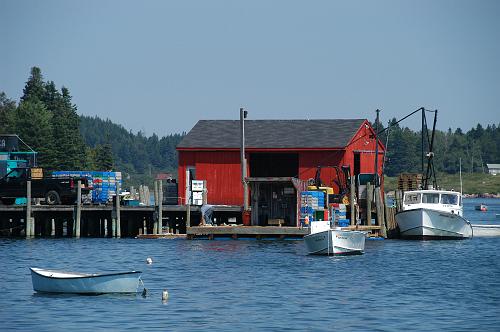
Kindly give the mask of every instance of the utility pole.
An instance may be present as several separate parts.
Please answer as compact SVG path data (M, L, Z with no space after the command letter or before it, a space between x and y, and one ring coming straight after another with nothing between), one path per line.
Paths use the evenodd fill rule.
M374 179L374 184L375 188L380 186L380 182L378 178L378 141L379 121L379 115L380 111L378 108L376 111L376 121L375 140L375 157L374 174L375 172Z
M240 148L241 156L240 155L241 163L241 170L242 182L244 190L244 211L249 211L248 196L248 184L246 180L247 174L247 165L245 155L245 120L247 116L247 111L244 110L244 108L240 108L240 118L241 140L241 150Z

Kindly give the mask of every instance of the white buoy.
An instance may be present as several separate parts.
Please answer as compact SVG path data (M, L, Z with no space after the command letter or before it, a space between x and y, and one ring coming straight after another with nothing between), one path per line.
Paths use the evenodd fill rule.
M148 264L152 264L153 261L151 257L147 257L146 262Z
M168 300L168 296L169 296L168 292L165 288L162 293L162 301L166 301Z

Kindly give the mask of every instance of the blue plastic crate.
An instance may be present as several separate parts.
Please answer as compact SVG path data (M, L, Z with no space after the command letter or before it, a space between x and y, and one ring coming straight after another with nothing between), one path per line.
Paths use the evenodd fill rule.
M349 226L350 222L348 219L339 219L337 222L340 227L345 227Z

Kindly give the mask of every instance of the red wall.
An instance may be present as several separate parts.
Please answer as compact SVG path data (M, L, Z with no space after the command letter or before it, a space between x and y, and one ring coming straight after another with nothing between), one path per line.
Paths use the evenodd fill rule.
M375 159L375 140L374 136L375 134L373 128L369 125L368 121L365 121L346 148L346 152L342 161L342 165L351 165L351 174L354 174L354 153L360 153L360 173L374 173ZM385 148L383 144L379 141L378 158L378 173L381 175Z
M236 151L179 151L179 167L178 171L179 183L179 194L182 198L183 204L185 197L186 175L186 166L194 166L196 169L196 179L207 181L207 199L209 204L220 205L243 205L243 186L241 182L241 173L240 154Z
M207 181L208 196L207 194L208 204L243 205L243 186L241 182L241 174L240 155L239 151L179 151L179 153L179 166L178 170L179 194L182 198L180 203L185 204L185 175L187 166L194 166L196 170L196 179ZM360 173L374 173L375 143L373 128L365 121L345 150L299 151L290 150L285 152L297 152L299 156L299 178L305 181L315 177L317 166L350 165L352 175L354 170L354 154L357 150L360 154ZM333 179L337 178L334 169L323 168L321 176L322 180L325 184L331 184ZM384 146L380 142L379 149L378 170L380 175L382 166ZM272 152L267 149L261 152ZM338 187L333 189L338 193Z

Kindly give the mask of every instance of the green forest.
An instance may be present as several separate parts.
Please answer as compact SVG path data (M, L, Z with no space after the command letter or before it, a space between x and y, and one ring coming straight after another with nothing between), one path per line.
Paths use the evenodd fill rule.
M33 66L19 102L10 99L5 93L0 91L0 134L17 134L30 146L39 153L37 164L47 170L112 170L121 171L126 185L150 184L157 173L170 172L176 175L177 155L175 148L186 133L174 133L160 138L155 134L148 137L143 132L134 133L108 119L78 115L77 105L73 104L69 89L63 86L58 90L54 81L45 81L40 69ZM439 173L456 174L459 170L459 164L461 159L463 173L487 173L486 163L500 163L500 124L489 125L485 128L478 123L475 127L465 132L460 129L443 131L436 131L434 147L434 166ZM396 119L392 119L385 127L391 127L380 135L382 142L387 145L385 172L388 176L395 176L402 172L421 172L421 133L398 124ZM378 122L379 132L385 126Z
M23 94L18 103L8 98L5 93L0 91L0 134L16 134L33 149L38 152L38 165L48 171L61 170L86 170L107 171L112 170L121 171L126 185L151 184L156 173L175 172L177 167L177 157L175 148L185 134L173 134L160 138L154 134L148 138L141 132L135 134L112 122L95 117L79 116L77 112L77 105L73 104L69 89L63 86L59 91L53 81L45 81L40 68L33 67L23 90Z

